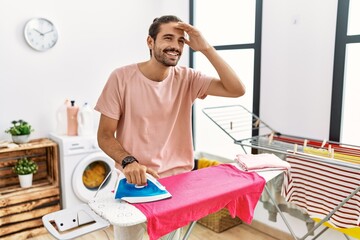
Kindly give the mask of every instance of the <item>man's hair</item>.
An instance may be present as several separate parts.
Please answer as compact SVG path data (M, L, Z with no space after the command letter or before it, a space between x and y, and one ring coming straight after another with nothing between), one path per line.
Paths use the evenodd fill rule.
M160 31L160 27L163 23L164 24L172 22L182 22L182 20L176 16L172 15L165 15L154 19L152 24L150 25L148 35L156 41L156 38L158 34ZM152 54L152 52L150 48L150 57Z

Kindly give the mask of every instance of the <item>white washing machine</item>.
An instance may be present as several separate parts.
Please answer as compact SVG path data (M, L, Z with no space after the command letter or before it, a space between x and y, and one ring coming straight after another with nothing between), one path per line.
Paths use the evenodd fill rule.
M59 147L59 161L61 189L61 205L63 209L82 203L86 203L94 197L101 184L108 174L110 172L115 168L115 162L99 148L97 141L96 136L91 136L87 137L83 136L61 136L54 134L50 134L51 139L58 143ZM111 175L101 187L98 196L103 191L110 191L114 190L116 182L116 171L113 171Z

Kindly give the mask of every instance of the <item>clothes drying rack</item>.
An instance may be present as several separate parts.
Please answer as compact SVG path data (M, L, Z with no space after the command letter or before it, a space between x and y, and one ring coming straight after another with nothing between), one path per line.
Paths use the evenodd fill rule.
M233 139L235 144L240 145L244 152L247 153L250 151L254 154L264 152L268 152L276 154L282 154L285 156L295 156L298 151L305 147L315 147L322 149L329 147L329 152L334 151L334 148L330 149L331 146L340 146L349 149L354 149L359 155L360 151L360 147L331 141L320 141L316 139L307 139L295 136L283 134L276 131L249 110L240 105L228 105L226 106L209 107L202 109L203 113L222 130ZM294 239L299 240L303 240L310 236L320 227L325 223L343 206L355 195L360 191L360 186L358 186L331 211L304 235L301 237L297 237L288 221L278 206L277 202L267 186L264 187L272 203L283 220ZM318 156L306 156L309 160L324 161L334 165L347 167L351 169L360 170L360 164L345 162L329 158L325 160ZM330 228L326 227L311 239L316 239ZM344 235L345 239L350 239L345 233Z

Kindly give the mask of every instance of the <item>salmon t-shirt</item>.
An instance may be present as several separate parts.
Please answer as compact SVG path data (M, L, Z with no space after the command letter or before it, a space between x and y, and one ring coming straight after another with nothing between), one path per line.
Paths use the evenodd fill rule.
M193 155L193 148L191 126L192 105L196 98L205 98L207 90L210 84L212 78L190 68L184 67L171 67L169 74L163 81L159 82L153 81L145 77L139 69L137 64L134 64L115 69L111 74L98 100L95 110L106 116L119 121L117 129L116 137L126 151L131 154L142 164L157 171L161 177L169 176L192 170L194 162Z

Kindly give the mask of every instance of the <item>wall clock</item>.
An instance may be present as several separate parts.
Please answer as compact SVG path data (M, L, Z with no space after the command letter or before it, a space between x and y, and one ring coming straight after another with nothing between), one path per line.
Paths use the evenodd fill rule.
M51 49L56 43L58 39L58 33L53 23L50 21L44 18L31 18L25 25L24 32L24 36L26 41L29 45L29 46L38 51L45 51Z

